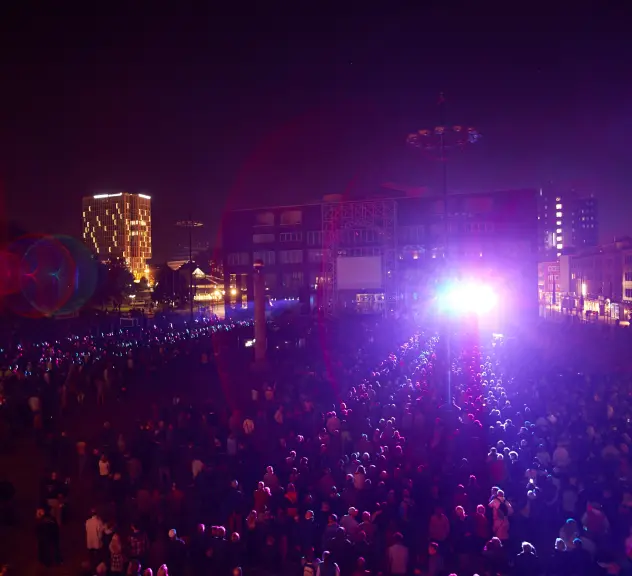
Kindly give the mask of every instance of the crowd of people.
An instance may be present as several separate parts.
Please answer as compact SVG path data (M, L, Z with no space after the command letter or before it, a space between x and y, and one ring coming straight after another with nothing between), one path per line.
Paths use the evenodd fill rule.
M194 369L222 384L215 357L204 338L137 347L84 364L46 361L29 374L25 362L3 376L4 394L27 411L35 432L44 418L48 427L39 442L50 458L50 470L42 481L36 528L39 561L48 567L63 562L60 543L70 516L82 513L73 506L74 479L90 489L91 508L85 520L85 574L243 574L326 576L497 574L568 576L627 573L632 555L632 484L628 484L632 387L627 373L565 371L542 359L550 352L520 339L486 341L477 334L427 331L415 333L401 345L393 346L410 327L403 322L382 321L349 328L343 323L324 336L319 329L304 353L287 352L265 377L247 382L249 400L237 403L220 401L221 385L206 399L204 390L186 394L186 369ZM80 431L72 438L63 420L63 407L69 404L114 402L112 388L138 388L150 411L145 419L99 422L97 432ZM533 329L547 334L564 328L542 325ZM153 395L154 383L160 383L161 396Z

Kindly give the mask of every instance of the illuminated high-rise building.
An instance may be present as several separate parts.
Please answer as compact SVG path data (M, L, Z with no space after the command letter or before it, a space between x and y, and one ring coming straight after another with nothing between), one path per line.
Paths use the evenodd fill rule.
M559 258L563 250L570 248L582 248L598 245L598 209L597 200L593 194L583 195L573 188L567 188L549 185L540 189L538 197L538 215L539 253L540 261L552 261Z
M148 275L147 262L152 256L151 228L151 198L146 194L117 193L107 193L84 197L82 203L82 234L84 242L93 249L99 259L106 262L115 258L123 259L137 280Z

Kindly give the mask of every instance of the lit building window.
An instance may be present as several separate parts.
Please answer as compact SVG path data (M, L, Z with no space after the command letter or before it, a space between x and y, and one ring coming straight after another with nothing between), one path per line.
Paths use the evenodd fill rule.
M556 208L557 210L561 210L562 209L562 205L563 204L560 203L556 204Z
M556 216L557 218L561 218L563 214L561 213L563 212L560 211L556 212Z

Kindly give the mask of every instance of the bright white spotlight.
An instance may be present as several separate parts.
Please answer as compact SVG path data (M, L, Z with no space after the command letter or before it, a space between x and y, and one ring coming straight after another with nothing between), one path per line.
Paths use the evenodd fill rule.
M497 296L491 287L484 285L480 285L476 286L473 286L471 290L471 298L470 302L473 311L480 315L489 313L493 309L494 309L497 303Z
M484 315L490 312L496 307L498 300L497 296L493 289L488 285L476 283L459 283L448 287L446 291L440 297L441 308L448 312L455 313Z

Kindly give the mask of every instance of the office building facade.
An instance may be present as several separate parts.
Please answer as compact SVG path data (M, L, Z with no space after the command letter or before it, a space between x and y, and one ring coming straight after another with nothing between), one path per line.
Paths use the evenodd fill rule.
M593 247L599 245L599 230L598 207L597 199L592 196L581 198L576 198L572 204L572 246L579 249Z
M550 261L560 257L563 251L570 248L584 248L596 246L598 242L598 203L594 195L581 196L576 190L550 185L540 189L537 196L538 242L539 261Z
M447 221L442 197L415 196L395 197L384 196L348 201L337 195L327 196L321 203L239 210L226 213L222 226L225 304L227 312L249 307L253 300L252 265L258 259L265 265L266 292L270 301L295 299L312 308L323 308L361 312L389 312L413 306L436 288L437 271L441 269L445 276L446 260L452 269L447 274L467 272L483 278L503 276L504 291L512 293L516 306L537 315L537 219L536 190L514 190L486 194L449 196Z
M151 199L149 195L118 192L84 197L82 203L82 234L84 242L93 250L99 259L105 262L115 258L124 260L137 281L147 276L149 272L147 263L152 254L151 215Z

